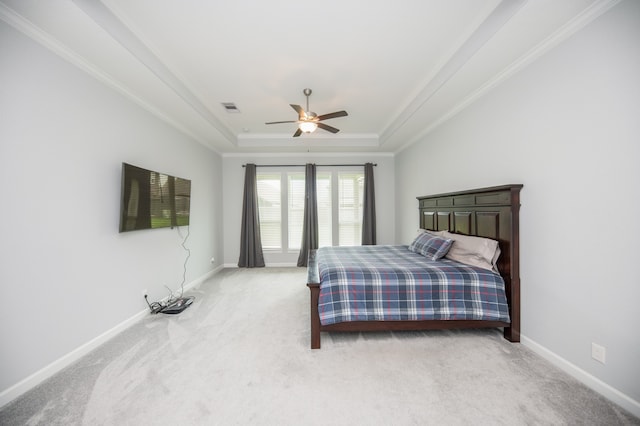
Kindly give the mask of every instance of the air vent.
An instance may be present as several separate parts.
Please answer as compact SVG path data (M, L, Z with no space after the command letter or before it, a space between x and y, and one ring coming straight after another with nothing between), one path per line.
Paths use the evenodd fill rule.
M240 111L234 103L230 102L223 102L222 104L226 111L230 113L240 113Z

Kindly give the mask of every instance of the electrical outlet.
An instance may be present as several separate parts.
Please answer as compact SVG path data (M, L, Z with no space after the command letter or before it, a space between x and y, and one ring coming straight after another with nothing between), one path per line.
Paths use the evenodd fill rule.
M606 356L606 348L602 346L592 342L592 358L602 363L603 364L605 364Z
M211 257L210 262L211 263L213 264L215 262L215 258L213 257Z
M142 296L144 297L148 295L148 293L147 289L143 289L142 292Z

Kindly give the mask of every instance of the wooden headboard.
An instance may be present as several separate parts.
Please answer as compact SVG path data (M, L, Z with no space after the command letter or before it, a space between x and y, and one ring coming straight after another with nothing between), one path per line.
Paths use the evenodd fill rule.
M521 183L419 197L420 227L429 230L447 230L451 232L494 239L498 241L501 253L498 263L498 268L505 282L511 320L511 327L505 329L505 337L511 341L519 341L520 331L520 289L519 216Z

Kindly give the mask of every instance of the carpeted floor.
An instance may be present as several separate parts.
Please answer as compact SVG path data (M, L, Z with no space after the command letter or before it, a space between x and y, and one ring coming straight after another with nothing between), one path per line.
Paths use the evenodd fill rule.
M0 425L432 425L640 425L640 420L574 380L523 346L505 341L498 330L448 331L359 334L323 334L322 350L309 350L308 290L305 285L306 271L301 268L226 269L189 294L197 296L194 304L178 316L151 315L55 376L0 410Z

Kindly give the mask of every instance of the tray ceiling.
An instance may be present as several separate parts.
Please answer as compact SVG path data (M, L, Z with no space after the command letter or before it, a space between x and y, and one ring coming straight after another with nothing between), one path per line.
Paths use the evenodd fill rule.
M611 7L616 0L400 0L396 1L326 0L320 6L288 0L219 2L190 0L177 2L150 0L0 0L0 18L190 136L219 153L248 152L359 151L396 152L415 141ZM296 113L288 104L305 105L304 87L314 89L309 101L311 110L321 114L345 109L350 115L325 122L341 130L336 135L321 130L293 139L296 123L265 125L267 121L296 120ZM228 112L223 103L234 103L238 112Z

